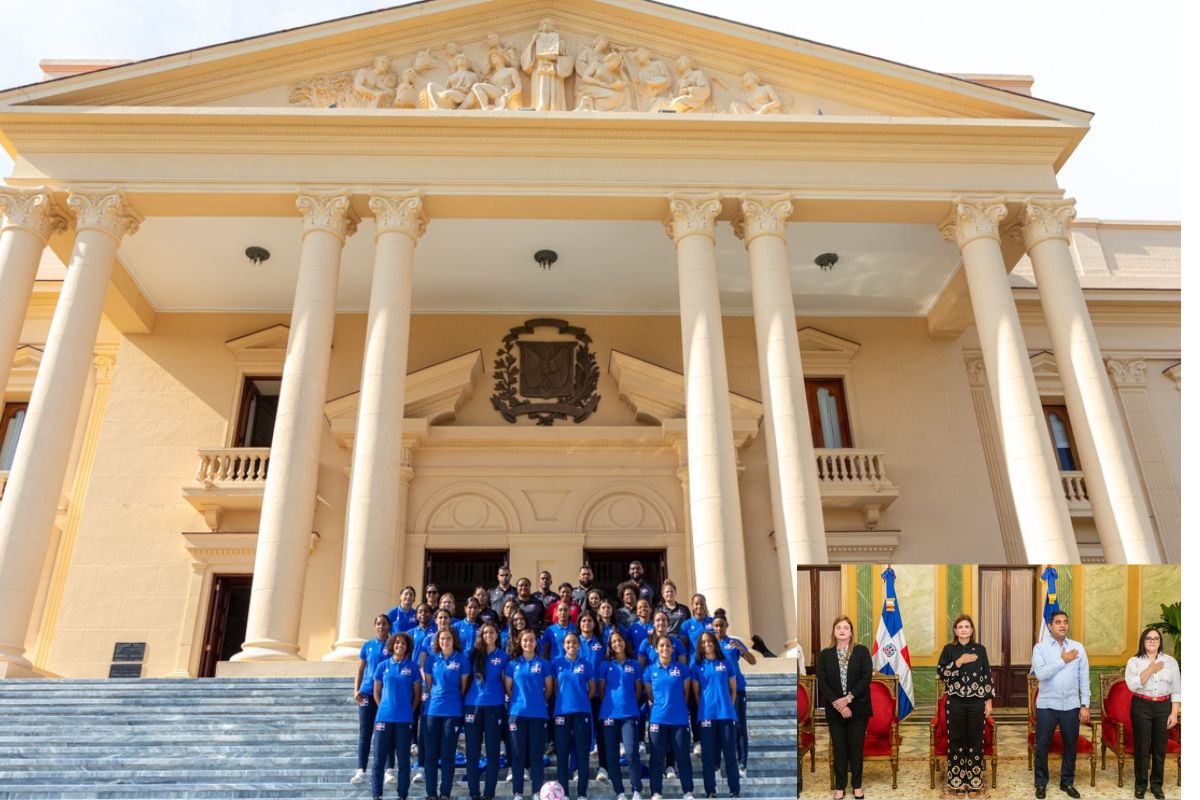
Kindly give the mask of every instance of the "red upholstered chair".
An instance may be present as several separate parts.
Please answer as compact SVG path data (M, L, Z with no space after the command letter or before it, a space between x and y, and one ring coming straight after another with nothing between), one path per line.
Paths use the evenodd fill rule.
M816 686L816 675L798 675L797 698L797 740L798 744L797 761L798 768L802 763L805 752L810 755L810 772L815 772L815 716L817 695Z
M943 682L939 678L937 682L938 702L936 712L930 723L930 789L935 788L938 774L946 775L944 763L948 753L948 729L946 705L947 701ZM990 761L991 771L991 788L997 788L997 756L995 742L995 720L990 716L985 718L984 737L984 751L985 761Z
M1038 679L1031 673L1028 677L1027 737L1028 770L1033 771L1033 761L1036 750L1036 704L1038 692ZM1087 756L1090 761L1090 786L1095 786L1096 768L1096 732L1098 725L1093 723L1089 726L1081 726L1076 745L1077 758ZM1062 755L1062 746L1061 729L1056 728L1048 750L1049 755ZM1085 737L1084 731L1090 727L1090 735Z
M864 761L889 761L891 768L893 789L897 788L897 783L901 737L899 733L898 702L898 678L893 675L885 675L875 672L870 687L871 695L872 715L869 719L863 749ZM833 751L830 746L828 757L830 780L830 789L834 788Z
M1118 786L1123 787L1123 773L1127 756L1131 758L1133 753L1133 737L1130 716L1131 691L1125 682L1124 671L1102 675L1100 679L1102 701L1101 714L1101 768L1106 770L1106 755L1109 750L1115 753L1118 767ZM1175 759L1177 767L1177 787L1181 781L1181 726L1177 725L1168 732L1166 759Z

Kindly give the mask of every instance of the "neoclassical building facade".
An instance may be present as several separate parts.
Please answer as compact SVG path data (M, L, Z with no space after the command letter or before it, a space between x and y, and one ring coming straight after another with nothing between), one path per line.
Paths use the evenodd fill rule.
M0 194L0 385L6 389L0 444L0 674L107 675L117 651L137 653L144 675L342 671L405 583L469 589L507 561L519 577L548 569L561 581L588 561L610 589L632 558L728 610L735 634L757 633L780 654L796 647L797 565L832 562L1160 563L1180 560L1180 226L1081 220L1055 175L1088 130L1090 113L1033 97L1029 78L943 75L641 0L435 0L135 63L58 67L52 80L0 92L0 137L17 163Z

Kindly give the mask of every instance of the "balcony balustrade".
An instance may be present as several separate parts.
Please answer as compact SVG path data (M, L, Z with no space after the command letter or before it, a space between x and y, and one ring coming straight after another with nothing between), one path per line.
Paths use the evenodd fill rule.
M199 462L193 479L182 488L185 499L204 515L209 526L214 531L218 529L222 515L228 510L260 510L270 459L270 448L236 448L202 448L198 450Z
M1084 477L1084 473L1080 471L1061 471L1060 476L1069 511L1072 516L1091 516L1093 512Z
M875 528L878 523L880 512L888 507L899 495L899 490L887 476L885 465L885 450L844 449L816 449L817 470L823 507L857 509L862 513L865 526L869 529Z

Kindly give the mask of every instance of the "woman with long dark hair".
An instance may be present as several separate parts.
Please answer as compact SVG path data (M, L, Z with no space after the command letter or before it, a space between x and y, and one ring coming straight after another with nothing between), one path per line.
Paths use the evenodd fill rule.
M393 633L388 640L386 649L390 656L378 665L372 677L373 695L378 708L374 730L375 761L372 777L372 797L381 799L384 785L384 767L389 760L397 765L397 797L406 799L410 785L410 767L409 758L416 711L420 703L420 675L416 663L412 660L413 642L408 633Z
M961 613L952 624L953 640L944 646L938 661L937 672L945 684L948 742L946 787L958 796L976 797L984 788L984 761L983 752L986 717L990 715L994 696L991 670L986 650L977 640L973 618Z
M509 662L508 656L499 646L500 632L492 622L485 622L480 625L474 646L470 652L471 679L464 702L464 720L466 775L470 797L474 800L494 798L500 765L500 748L505 728L505 694L503 676ZM485 751L487 760L484 787L481 794L479 784L479 760Z
M600 716L607 758L607 769L618 798L624 798L624 788L620 768L620 750L623 745L629 764L629 777L632 790L637 797L642 789L642 773L637 744L639 735L640 710L639 705L642 692L642 668L632 654L630 642L616 629L606 637L608 643L607 658L602 664L597 687L601 697Z
M538 637L532 629L525 628L516 640L520 653L510 661L505 674L505 686L510 699L509 710L509 725L512 771L512 788L514 800L521 800L524 788L524 775L527 761L532 787L532 795L537 795L543 782L544 772L542 757L545 748L547 723L549 716L549 700L554 694L554 679L549 662L541 657Z
M1162 789L1168 731L1178 723L1181 695L1181 676L1178 661L1162 651L1162 633L1155 628L1146 628L1141 635L1137 654L1127 662L1125 681L1132 693L1130 714L1133 730L1135 797L1142 798L1148 785L1155 799L1164 797Z
M436 647L434 652L426 657L422 671L429 698L425 708L425 776L427 797L449 797L452 791L456 747L463 720L463 698L469 685L470 667L467 658L461 651L457 632L448 626L439 630L434 639ZM446 612L443 608L439 613L439 618ZM437 777L440 762L440 784ZM440 792L433 793L440 785Z
M816 670L818 693L824 707L832 745L834 765L835 800L844 797L848 772L854 798L862 798L863 749L868 721L872 713L870 691L873 667L870 653L864 645L854 643L853 622L845 615L835 618L832 628L830 645L819 653Z
M697 715L699 724L703 782L707 798L715 797L716 788L716 767L719 760L724 761L731 798L740 796L740 782L737 764L737 714L736 707L738 666L736 660L726 658L725 652L713 633L705 631L698 635L692 677L698 689Z
M359 730L357 754L357 769L349 782L356 785L365 782L378 706L374 696L373 679L378 664L388 657L387 645L391 631L391 622L387 614L376 615L374 623L375 637L365 642L360 649L360 657L355 681L354 698L359 710Z

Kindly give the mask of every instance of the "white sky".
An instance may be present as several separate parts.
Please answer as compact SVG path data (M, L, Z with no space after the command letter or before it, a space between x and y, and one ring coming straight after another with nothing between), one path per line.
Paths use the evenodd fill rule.
M1003 4L942 1L918 3L834 2L812 3L778 0L676 0L675 4L821 42L941 72L1033 74L1036 96L1095 112L1091 130L1058 178L1068 195L1077 198L1081 218L1178 220L1181 216L1181 14L1178 0L1137 4L1105 0L1076 3L1016 0ZM157 0L59 0L51 5L0 0L0 86L9 87L39 80L38 62L44 58L145 58L395 5L387 0L180 0L168 3ZM0 177L11 173L12 163L0 150Z

